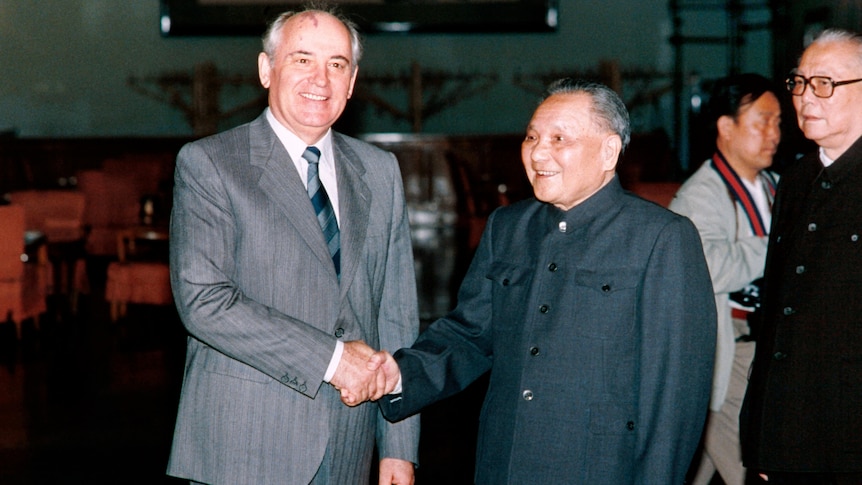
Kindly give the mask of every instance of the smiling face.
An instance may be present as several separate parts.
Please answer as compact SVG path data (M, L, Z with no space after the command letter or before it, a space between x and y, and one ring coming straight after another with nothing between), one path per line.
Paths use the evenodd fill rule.
M258 61L260 82L269 92L269 106L275 118L308 144L316 143L340 116L352 94L357 72L352 53L350 33L337 18L322 12L304 12L287 20L278 34L281 39L271 59L266 53L260 53Z
M618 135L606 129L602 129L594 119L593 102L590 95L582 92L551 95L536 110L527 128L527 132L521 148L522 162L537 199L554 205L563 210L569 210L588 198L612 180L621 146L621 140Z
M862 134L862 82L835 87L833 95L828 98L817 98L809 85L801 96L793 96L793 104L796 111L798 124L806 137L814 141L825 150L827 156L832 159L836 159L848 149ZM807 78L813 76L826 76L838 81L862 78L862 62L857 44L845 41L813 43L804 53L796 73Z
M716 145L731 166L740 176L749 180L754 180L758 173L771 165L781 137L780 127L781 109L777 97L772 93L767 91L753 102L742 105L734 118L726 115L718 119L718 136Z

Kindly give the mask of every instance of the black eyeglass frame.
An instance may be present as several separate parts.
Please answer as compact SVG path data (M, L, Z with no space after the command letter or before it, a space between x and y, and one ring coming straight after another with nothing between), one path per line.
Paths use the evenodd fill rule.
M834 87L856 83L862 81L862 78L850 80L836 81L827 76L811 76L810 78L797 74L791 74L785 81L785 86L792 96L802 96L807 88L808 84L812 86L812 91L815 96L821 98L830 98L834 93ZM828 95L822 95L818 94L817 89L811 82L816 79L827 80L831 88ZM797 94L793 92L795 88L800 82L796 81L795 78L801 78L801 83L803 86L802 91ZM828 84L824 84L821 86L825 86Z

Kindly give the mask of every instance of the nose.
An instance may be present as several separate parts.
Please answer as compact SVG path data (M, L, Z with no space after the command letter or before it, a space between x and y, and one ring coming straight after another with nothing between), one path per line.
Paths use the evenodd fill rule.
M328 82L328 72L325 65L321 65L313 69L311 76L311 81L316 85L321 86L325 86Z
M547 138L538 137L533 143L531 149L533 153L533 158L536 159L540 158L544 159L548 158L548 156L550 145L550 140Z
M776 146L780 142L781 136L781 129L779 123L770 124L768 130L767 136L769 141L773 142Z
M817 98L814 93L814 86L809 82L805 85L805 89L801 96L796 96L802 99L802 101L809 102Z

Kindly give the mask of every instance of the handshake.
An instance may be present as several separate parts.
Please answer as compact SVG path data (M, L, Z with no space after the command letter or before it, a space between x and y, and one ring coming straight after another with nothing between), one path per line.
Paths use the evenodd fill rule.
M369 400L375 401L394 390L400 379L400 369L391 354L385 351L376 351L361 340L345 342L342 357L330 382L340 393L342 402L349 406L355 406Z

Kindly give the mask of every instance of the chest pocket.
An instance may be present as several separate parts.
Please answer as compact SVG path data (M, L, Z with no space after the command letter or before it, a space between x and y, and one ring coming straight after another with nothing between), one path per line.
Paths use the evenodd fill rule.
M530 272L525 268L511 263L500 261L493 261L488 270L485 277L503 288L512 287L526 286L530 278Z
M640 271L625 269L586 270L578 268L574 278L574 296L565 302L572 307L566 310L575 317L573 322L575 333L589 338L610 339L631 333L634 326L636 310L636 300L640 279Z
M495 321L495 331L503 331L509 327L514 326L519 328L523 326L523 319L521 312L529 295L529 289L532 278L532 272L525 267L502 261L494 261L487 270L486 277L491 283L491 289L493 313L498 320Z

